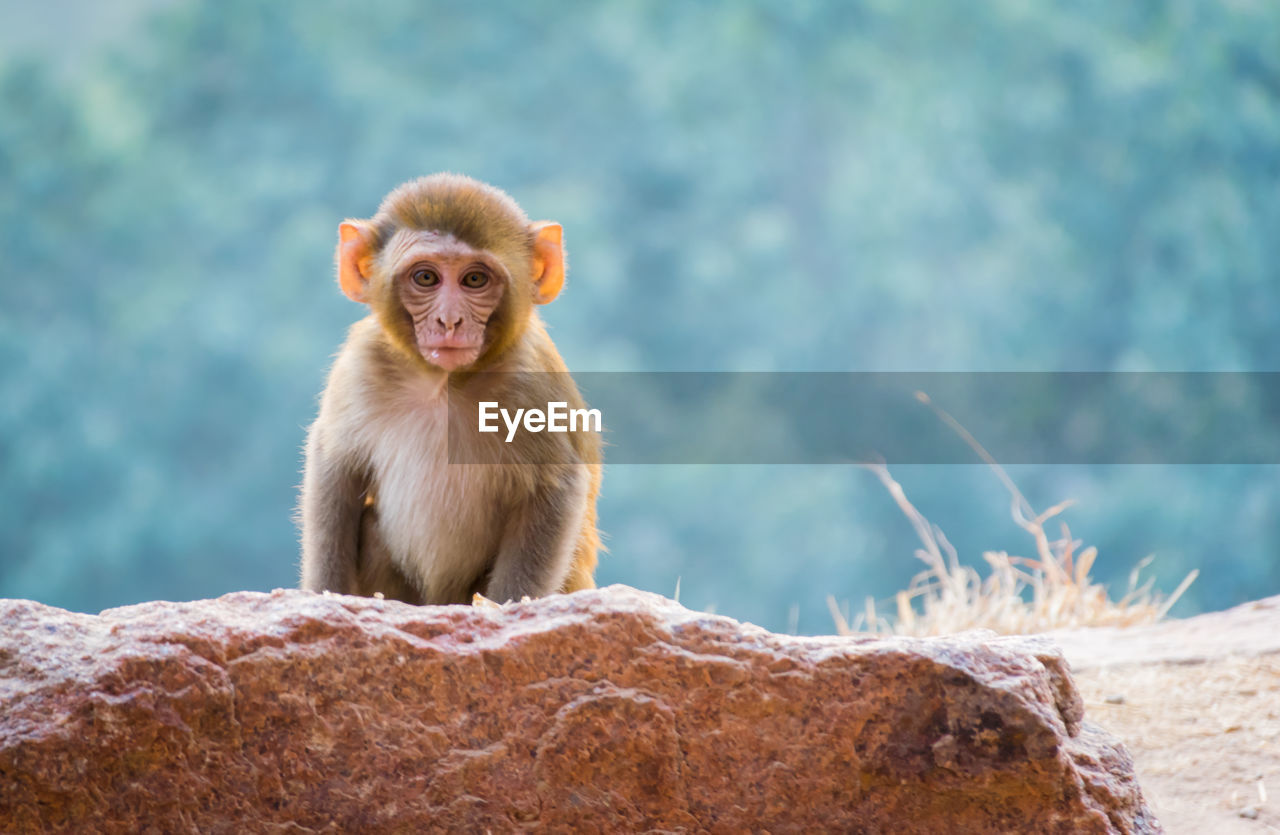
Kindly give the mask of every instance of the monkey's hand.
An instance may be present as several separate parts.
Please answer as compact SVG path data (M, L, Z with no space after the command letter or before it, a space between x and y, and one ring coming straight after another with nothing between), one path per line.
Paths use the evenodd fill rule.
M527 596L538 597L555 592L561 587L570 569L578 535L582 526L589 483L589 471L585 465L542 466L539 471L540 481L534 493L512 512L505 526L499 550L484 596L498 602L517 601Z

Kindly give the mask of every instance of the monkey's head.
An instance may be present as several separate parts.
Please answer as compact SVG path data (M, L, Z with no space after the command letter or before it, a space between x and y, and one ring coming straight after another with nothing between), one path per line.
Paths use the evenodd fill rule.
M458 174L436 174L409 182L391 192L370 220L347 220L340 224L336 257L340 287L349 298L370 305L395 346L430 366L449 371L478 368L516 343L527 328L534 304L545 304L555 298L564 283L565 267L561 225L553 222L531 222L517 204L503 191Z

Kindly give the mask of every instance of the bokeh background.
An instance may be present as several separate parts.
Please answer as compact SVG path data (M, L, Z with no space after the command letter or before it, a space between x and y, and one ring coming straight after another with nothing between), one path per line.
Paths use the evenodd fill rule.
M14 3L4 2L0 50L0 593L86 611L153 598L187 599L296 583L297 535L291 519L303 437L332 354L361 310L338 293L331 261L338 221L370 213L399 181L438 170L462 171L505 188L534 216L561 220L572 260L568 289L544 314L570 367L579 370L1280 370L1280 5L1266 0L1071 3L727 2L481 3L218 0ZM824 599L887 598L918 570L911 528L872 475L854 467L612 466L606 473L600 520L610 539L597 579L672 594L679 579L682 602L785 630L832 632ZM1203 571L1174 614L1217 608L1280 591L1280 473L1265 466L1013 467L1026 494L1040 508L1073 497L1072 533L1101 550L1095 573L1121 591L1134 563L1151 553L1158 587L1171 590L1191 568ZM980 466L897 468L912 501L977 565L984 549L1031 551L998 481Z

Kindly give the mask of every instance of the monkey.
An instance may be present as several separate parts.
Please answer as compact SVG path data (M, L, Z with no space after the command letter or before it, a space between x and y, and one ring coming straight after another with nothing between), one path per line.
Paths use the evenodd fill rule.
M477 433L476 404L491 402L585 405L535 307L553 301L564 284L566 267L562 225L549 221L531 222L514 200L498 188L458 174L442 173L411 180L390 192L370 220L346 219L339 226L336 259L339 287L349 299L367 305L370 313L352 326L331 367L316 419L307 432L298 514L301 531L301 588L308 590L390 598L414 604L468 603L477 593L498 603L593 587L600 543L596 509L601 480L600 438L596 433L522 434L514 439Z

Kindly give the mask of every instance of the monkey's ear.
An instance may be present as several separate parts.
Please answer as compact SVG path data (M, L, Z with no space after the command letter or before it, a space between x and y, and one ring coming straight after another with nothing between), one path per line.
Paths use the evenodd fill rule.
M354 301L363 303L368 301L366 293L372 265L373 247L373 229L366 221L348 220L339 225L339 242L336 254L339 284L344 294Z
M535 233L532 277L535 285L535 304L546 304L553 300L562 289L565 277L564 251L562 244L562 226L558 223L547 221L540 221L531 225Z

